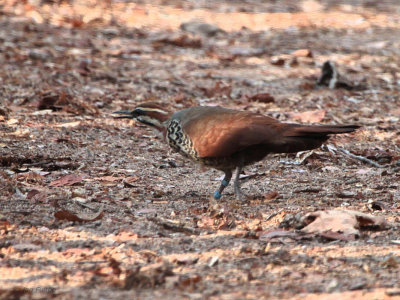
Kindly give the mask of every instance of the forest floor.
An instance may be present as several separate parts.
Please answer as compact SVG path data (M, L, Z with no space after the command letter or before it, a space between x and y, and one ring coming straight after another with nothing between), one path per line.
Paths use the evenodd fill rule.
M23 1L3 0L0 8L0 299L379 299L400 299L400 146L400 3L396 1L288 1L141 1L135 2L93 1ZM150 129L134 121L114 119L112 112L133 107L145 101L158 101L171 111L197 105L216 105L261 113L289 122L362 125L356 132L333 137L321 148L299 155L272 155L265 160L246 168L241 188L249 196L246 202L237 201L230 185L219 201L211 200L222 174L214 170L205 170L175 153ZM344 84L316 87L323 63L329 60L335 64Z

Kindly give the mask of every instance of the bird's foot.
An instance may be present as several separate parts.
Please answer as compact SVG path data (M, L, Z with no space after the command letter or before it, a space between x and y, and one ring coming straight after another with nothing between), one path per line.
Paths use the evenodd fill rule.
M225 188L226 187L229 185L230 177L228 181L226 178L226 177L221 181L221 185L220 187L213 195L215 200L219 200L222 196L222 192Z
M243 203L244 202L246 202L250 200L250 197L244 193L240 190L238 190L237 192L236 190L235 196L236 194L236 199Z
M214 196L214 198L215 200L219 200L221 198L222 194L218 191L216 191L213 196Z

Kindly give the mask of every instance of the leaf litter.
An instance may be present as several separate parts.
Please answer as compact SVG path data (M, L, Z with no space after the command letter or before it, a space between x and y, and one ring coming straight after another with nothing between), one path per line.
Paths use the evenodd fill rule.
M399 157L399 92L398 2L388 1L366 4L359 0L337 5L327 1L273 2L219 2L194 5L189 1L145 2L138 3L93 1L89 4L76 0L66 2L5 0L0 18L0 82L0 231L1 235L0 294L2 298L30 297L63 299L72 294L79 298L219 298L318 299L325 297L366 299L398 296ZM248 168L241 178L244 191L251 194L247 203L236 203L231 186L217 204L209 200L221 173L211 170L205 172L168 149L149 129L133 122L113 120L110 113L123 108L131 108L142 101L159 101L172 111L195 105L215 105L264 113L284 121L358 124L364 126L354 134L333 137L327 146L299 155L275 156ZM382 230L373 226L362 227L364 220L374 222L383 217L391 226ZM304 232L303 216L314 218L310 225L323 232ZM322 76L327 60L332 67ZM338 211L331 222L330 211ZM336 227L347 219L344 229Z

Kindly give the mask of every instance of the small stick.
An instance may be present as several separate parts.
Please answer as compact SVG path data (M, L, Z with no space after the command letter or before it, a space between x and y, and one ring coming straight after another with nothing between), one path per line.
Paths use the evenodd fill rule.
M347 150L342 148L336 148L336 150L338 150L341 152L354 159L359 160L366 163L378 168L384 168L384 166L380 165L380 164L365 157L353 154Z

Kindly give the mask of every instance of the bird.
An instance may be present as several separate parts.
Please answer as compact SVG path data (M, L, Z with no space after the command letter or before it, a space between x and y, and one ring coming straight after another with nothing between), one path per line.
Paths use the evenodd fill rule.
M233 185L236 198L241 201L246 201L240 188L239 178L243 168L256 162L263 160L268 154L279 153L294 153L318 148L333 134L351 133L361 126L355 125L308 125L292 123L285 123L273 118L259 113L230 109L217 106L199 106L191 107L172 113L165 109L165 105L155 102L145 102L137 106L132 110L121 110L115 112L118 119L125 118L134 119L155 129L162 134L165 140L173 150L190 159L204 166L214 168L225 173L219 187L213 195L216 200L220 199L224 190L229 184L235 170L236 172Z

